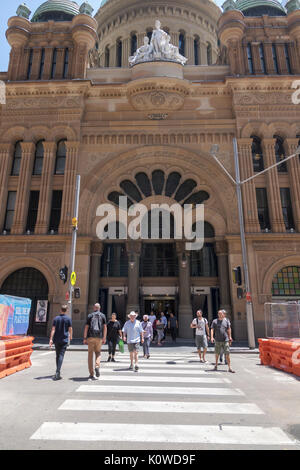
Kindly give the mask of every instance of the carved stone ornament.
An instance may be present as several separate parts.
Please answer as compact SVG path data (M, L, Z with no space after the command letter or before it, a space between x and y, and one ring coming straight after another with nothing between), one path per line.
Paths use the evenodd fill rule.
M137 49L134 55L129 57L129 64L132 66L139 63L143 62L160 61L170 61L179 63L184 66L188 59L180 54L177 46L170 44L170 36L166 32L161 29L161 24L159 20L156 20L155 24L155 28L152 33L150 44L149 43L149 39L146 35L144 38L144 45Z
M129 84L127 90L127 94L129 101L133 107L135 109L139 111L167 112L172 111L177 111L183 107L185 98L189 93L188 82L174 78L166 77L161 78L152 78L136 80Z

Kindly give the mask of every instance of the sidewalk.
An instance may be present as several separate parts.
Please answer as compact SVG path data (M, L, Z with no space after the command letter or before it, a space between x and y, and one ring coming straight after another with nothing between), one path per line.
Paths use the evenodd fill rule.
M161 351L168 350L168 352L180 353L180 352L184 353L187 349L190 353L192 348L196 354L195 340L189 339L177 338L175 345L168 337L162 347L158 347L155 343L151 345L151 349L156 349L154 350ZM258 354L259 352L258 346L254 349L250 350L248 347L247 342L242 342L234 341L230 349L232 353L245 353ZM33 345L33 350L45 350L49 349L49 338L41 337L35 337ZM73 339L68 349L70 351L87 351L89 346L84 345L82 339ZM215 348L211 344L208 348L208 352L213 352ZM109 351L106 344L102 347L102 351Z

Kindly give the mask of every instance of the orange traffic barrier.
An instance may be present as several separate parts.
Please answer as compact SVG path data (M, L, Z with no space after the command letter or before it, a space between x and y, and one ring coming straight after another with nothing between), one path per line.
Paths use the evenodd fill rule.
M9 336L5 337L0 337L0 378L2 378L29 367L31 366L31 362L30 357L32 353L33 349L33 337L27 336Z
M261 364L268 365L295 375L300 376L300 338L291 339L273 338L267 339L259 339L259 348L260 354Z

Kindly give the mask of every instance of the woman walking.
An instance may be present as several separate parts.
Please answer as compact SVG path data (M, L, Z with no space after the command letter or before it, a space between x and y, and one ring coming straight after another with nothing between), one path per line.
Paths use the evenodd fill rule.
M156 327L158 335L158 340L157 344L158 346L162 346L162 341L164 337L164 332L165 324L162 318L163 316L162 314L161 317L156 323Z
M116 349L116 345L119 339L122 338L121 326L119 321L117 319L116 313L112 313L112 316L110 321L108 322L107 327L107 338L109 353L108 362L113 361L111 362L115 362L114 358Z
M150 349L150 343L153 338L153 329L152 324L149 320L149 319L148 315L144 315L143 318L142 326L144 333L144 342L143 344L144 358L150 359L149 347Z

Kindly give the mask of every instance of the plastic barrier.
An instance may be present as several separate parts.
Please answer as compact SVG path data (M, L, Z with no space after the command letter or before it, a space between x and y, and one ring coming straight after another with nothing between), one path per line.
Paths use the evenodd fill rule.
M0 378L2 378L29 367L31 366L31 362L30 357L32 353L33 349L33 342L34 338L29 336L2 336L0 339Z
M269 339L259 339L259 348L261 363L263 365L268 365L295 375L300 376L300 338L290 339L271 338Z

